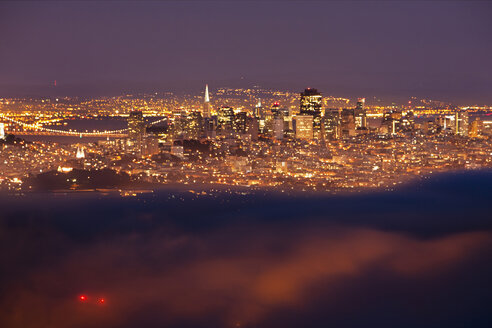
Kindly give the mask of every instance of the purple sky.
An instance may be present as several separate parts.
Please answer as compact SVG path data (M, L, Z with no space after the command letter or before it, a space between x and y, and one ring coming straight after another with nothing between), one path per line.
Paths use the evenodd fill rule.
M118 94L124 91L200 90L206 81L211 87L252 85L299 90L307 86L316 87L325 94L353 97L359 96L401 97L413 95L459 102L492 103L492 4L486 1L474 2L464 1L408 2L402 1L358 2L315 1L311 2L281 1L263 2L257 1L188 2L156 1L143 3L110 1L19 3L2 1L0 7L0 97L15 94ZM50 85L56 79L58 86L55 90Z

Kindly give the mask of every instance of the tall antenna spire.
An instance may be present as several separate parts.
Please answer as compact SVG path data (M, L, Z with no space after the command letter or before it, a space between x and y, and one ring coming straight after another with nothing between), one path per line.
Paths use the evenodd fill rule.
M210 101L209 97L208 84L206 84L205 91L205 95L204 102L209 103L207 102L211 102Z

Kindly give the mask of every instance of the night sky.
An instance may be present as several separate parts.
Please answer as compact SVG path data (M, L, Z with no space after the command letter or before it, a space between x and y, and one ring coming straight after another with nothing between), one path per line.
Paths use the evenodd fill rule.
M317 87L326 95L395 97L418 96L461 102L492 103L492 75L492 18L492 5L489 1L382 2L282 1L262 2L258 1L186 2L159 1L142 3L110 1L19 3L1 1L0 6L0 96L19 94L73 94L85 95L118 94L124 91L200 90L206 81L214 87L259 85L267 87L300 90L306 86ZM55 79L58 85L57 89L49 88Z

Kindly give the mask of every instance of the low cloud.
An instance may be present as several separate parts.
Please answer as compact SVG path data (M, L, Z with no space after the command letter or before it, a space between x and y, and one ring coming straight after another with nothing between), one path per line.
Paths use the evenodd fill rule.
M363 284L371 284L366 275L374 270L389 278L418 284L420 279L445 275L461 267L468 258L491 248L491 232L460 233L429 239L419 239L405 234L358 227L346 227L339 225L284 228L277 224L225 228L201 233L183 233L170 236L162 228L146 233L130 233L111 238L75 245L66 253L34 268L25 275L7 285L0 297L0 321L3 327L134 327L140 323L144 326L184 326L188 325L208 327L259 326L278 311L309 309L316 298L334 302L340 298L339 285L355 279ZM82 293L89 297L88 302L81 302L76 298ZM105 298L105 304L97 304L97 298Z

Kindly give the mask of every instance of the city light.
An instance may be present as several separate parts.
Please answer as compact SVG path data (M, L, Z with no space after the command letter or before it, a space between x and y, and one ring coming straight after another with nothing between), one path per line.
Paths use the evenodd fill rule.
M218 89L214 94L206 85L204 94L189 95L164 98L114 97L110 99L95 99L78 104L72 101L64 108L60 101L22 104L28 100L2 100L0 120L4 127L4 151L0 160L2 188L9 190L30 190L34 188L32 176L54 172L67 175L66 184L58 187L74 190L98 187L95 179L76 177L77 172L109 169L119 174L127 174L134 187L144 184L164 185L169 183L242 186L257 188L277 188L282 191L297 190L312 190L333 192L371 188L390 189L397 184L434 173L460 169L475 169L491 166L492 145L490 139L492 125L487 119L488 107L473 109L469 106L451 109L448 104L422 99L413 99L411 104L382 106L373 104L365 98L354 99L350 105L344 98L330 96L325 98L318 90L311 88L299 93L262 89ZM109 123L127 121L128 127L116 129L94 129L90 124L101 121ZM5 138L16 134L27 139L33 136L46 137L48 141L27 142L21 139L9 141ZM49 142L50 136L65 136L73 138L71 143ZM69 123L74 119L86 123L87 129L73 129ZM30 109L19 111L13 110L16 106ZM72 109L84 107L75 114ZM60 124L63 128L48 126ZM122 162L124 157L130 164Z

